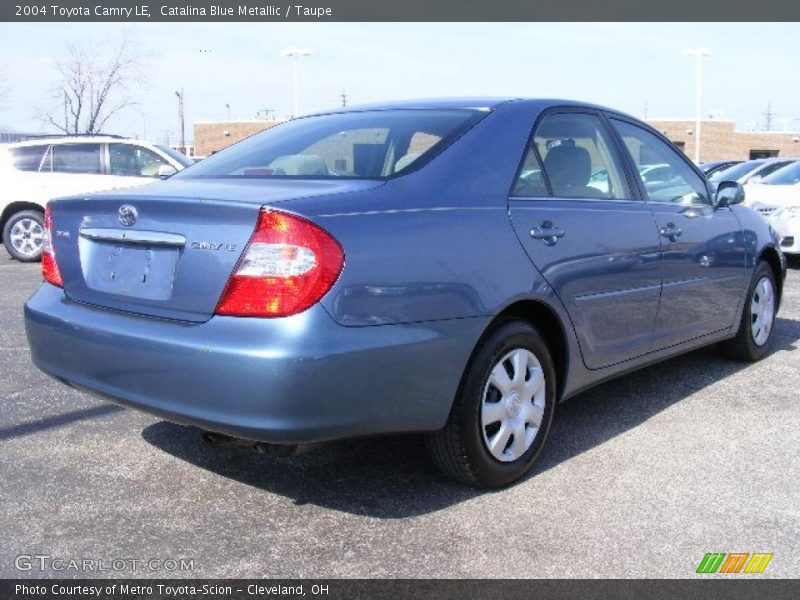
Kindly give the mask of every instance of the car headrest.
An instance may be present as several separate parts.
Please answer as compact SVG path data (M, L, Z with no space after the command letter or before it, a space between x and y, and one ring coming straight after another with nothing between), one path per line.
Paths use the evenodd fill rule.
M305 154L296 154L294 155L285 155L277 157L270 163L269 168L274 170L281 169L286 175L295 176L325 176L329 175L325 161L319 155Z
M544 168L553 186L586 186L591 176L591 159L589 153L585 148L567 145L561 145L550 148L544 160Z

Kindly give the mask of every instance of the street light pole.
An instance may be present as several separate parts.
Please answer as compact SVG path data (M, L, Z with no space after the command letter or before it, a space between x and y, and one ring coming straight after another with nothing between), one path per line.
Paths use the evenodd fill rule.
M712 53L709 49L697 47L683 50L683 56L694 56L696 60L696 79L695 102L695 153L694 160L698 165L700 161L701 133L701 108L702 86L702 59Z
M298 61L300 57L310 56L312 54L312 50L293 47L281 50L280 56L290 58L292 58L293 82L293 117L296 118L299 114L298 85Z
M182 87L180 91L175 91L175 94L178 99L179 125L180 127L180 151L184 154L186 154L185 136L184 101L184 91Z

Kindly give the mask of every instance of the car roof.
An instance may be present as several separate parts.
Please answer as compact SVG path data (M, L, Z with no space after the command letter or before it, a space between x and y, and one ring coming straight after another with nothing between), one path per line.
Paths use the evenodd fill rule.
M149 145L149 143L141 140L126 138L112 135L60 136L51 136L39 137L21 141L2 144L2 147L11 148L44 145L90 143L131 143L141 145Z
M412 99L357 105L322 111L307 116L353 112L387 110L412 109L455 109L494 110L504 105L515 104L526 104L532 108L543 109L552 106L567 106L584 107L619 114L625 114L620 111L591 103L565 99L547 98L502 97L489 97L477 96L475 97L431 98Z

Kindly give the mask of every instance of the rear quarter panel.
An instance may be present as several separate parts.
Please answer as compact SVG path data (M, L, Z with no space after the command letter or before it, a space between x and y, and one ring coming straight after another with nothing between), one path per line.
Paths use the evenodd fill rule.
M345 249L345 267L337 283L322 301L324 306L338 323L348 326L365 326L495 315L513 299L529 295L542 286L542 280L521 247L510 224L506 200L535 115L529 110L507 108L490 114L421 170L388 181L385 186L355 194L291 200L277 206L312 218L336 237Z

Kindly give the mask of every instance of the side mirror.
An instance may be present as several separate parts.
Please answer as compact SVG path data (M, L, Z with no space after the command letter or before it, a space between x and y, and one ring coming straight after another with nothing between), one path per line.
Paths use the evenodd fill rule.
M157 174L159 178L165 179L177 173L177 169L170 165L160 165Z
M722 208L742 203L745 198L745 192L743 186L737 182L733 181L722 181L717 188L715 198L715 208Z

